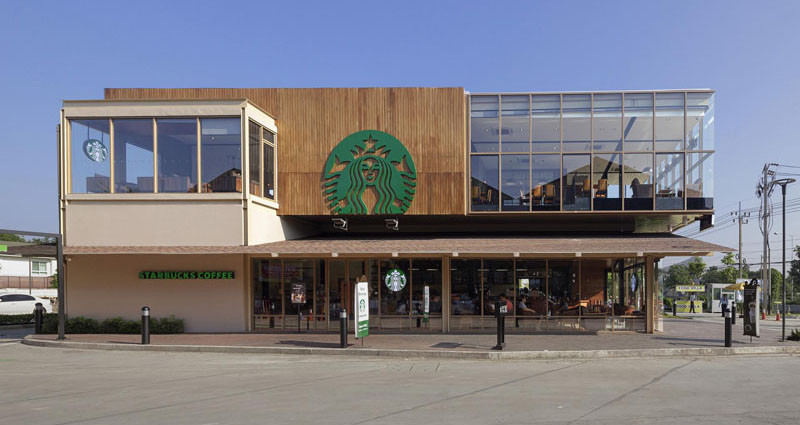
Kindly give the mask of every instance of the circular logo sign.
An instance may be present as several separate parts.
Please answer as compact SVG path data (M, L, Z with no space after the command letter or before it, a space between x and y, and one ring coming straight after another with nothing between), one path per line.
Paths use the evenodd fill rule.
M344 139L333 149L324 167L324 177L323 192L327 205L334 214L349 215L375 214L380 215L402 214L407 211L413 199L416 189L416 169L411 155L399 140L387 133L376 130L365 130L351 134ZM363 196L368 192L372 193L367 197ZM375 203L369 206L365 202Z
M106 160L108 153L106 146L104 145L102 141L95 139L87 139L83 144L83 150L85 155L91 160L95 162L103 162Z
M401 291L406 285L407 281L406 277L400 269L394 268L389 270L386 274L384 278L385 284L388 289L394 292Z

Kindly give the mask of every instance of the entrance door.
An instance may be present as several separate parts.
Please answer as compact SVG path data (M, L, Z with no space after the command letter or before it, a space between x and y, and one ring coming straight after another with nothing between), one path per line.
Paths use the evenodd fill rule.
M355 285L365 278L369 285L370 313L370 327L377 327L378 321L377 264L375 260L331 260L330 264L329 281L330 319L330 329L339 330L340 314L343 309L347 311L348 321L348 333L354 329L354 313L353 308Z

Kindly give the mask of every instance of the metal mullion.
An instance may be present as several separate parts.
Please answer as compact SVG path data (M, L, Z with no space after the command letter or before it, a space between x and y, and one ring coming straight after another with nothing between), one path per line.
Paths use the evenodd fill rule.
M498 95L498 164L498 212L503 212L502 191L503 180L502 179L503 176L502 171L502 153L503 155L502 146L502 96Z
M157 119L152 117L153 133L153 149L154 153L153 172L153 193L158 193L158 164L159 160L158 147L158 134Z
M326 329L331 331L330 322L330 317L331 313L330 306L330 298L329 277L331 269L330 260L328 259L324 259L325 264L326 264L324 276L325 282L325 302L326 306L325 311L325 315Z
M317 322L316 318L317 310L316 306L317 296L317 269L318 264L316 259L313 260L313 269L312 292L312 309L310 313L310 318L314 323L314 331L317 327Z
M652 210L655 211L657 210L656 204L657 194L657 181L658 175L656 171L656 145L655 145L657 136L656 133L656 92L652 92L652 124L651 122L652 130L652 137L651 141L652 155L653 184L652 203ZM612 324L612 330L613 328L613 322Z
M259 183L260 190L258 195L262 197L262 198L266 198L265 194L266 192L265 188L266 184L265 173L265 157L264 159L265 145L266 143L263 137L264 128L260 125L258 125L259 129L259 142L258 146L260 152L258 153L259 157L259 171L260 175L258 177L260 184Z
M377 283L378 299L377 301L378 315L377 319L378 323L378 329L382 331L382 306L381 269L381 260L376 258L377 268L377 273L378 273L377 277L378 281Z
M594 175L593 170L594 148L594 93L590 93L590 98L590 153L589 157L590 161L589 167L590 193L590 211L594 211L594 199L595 191L593 183Z
M409 287L408 318L409 330L413 329L412 325L413 323L413 273L413 266L414 268L413 261L413 256L409 260L409 284L408 289Z
M564 155L563 144L563 94L559 94L559 145L560 167L559 173L560 187L560 194L559 199L560 206L559 211L564 211L564 175L564 168L563 159Z
M626 149L625 124L625 91L621 95L621 109L620 126L621 132L620 166L620 181L621 185L620 190L621 212L625 212L625 201L626 197L625 178L624 164Z
M545 303L546 309L544 318L545 326L545 330L549 329L548 328L548 323L550 315L549 279L550 273L549 259L545 258Z
M683 142L682 146L683 158L683 166L682 170L683 178L683 185L682 189L683 195L683 210L686 211L688 207L686 192L687 188L686 184L687 182L687 141L686 132L687 130L686 121L688 118L688 110L687 108L688 96L686 92L684 92L684 103L683 118L682 122L683 126L682 136Z
M281 257L279 260L281 267L281 284L279 292L281 303L281 329L285 330L286 326L285 303L284 280L285 280L284 265L284 261Z
M197 155L197 171L196 175L197 187L197 193L202 193L202 181L201 158L201 134L202 129L201 124L201 120L197 116L196 121ZM285 316L283 321L285 324Z
M485 305L484 298L485 300L484 285L484 260L482 257L480 260L480 267L479 271L480 277L480 289L481 287L480 295L481 299L480 301L481 305L480 318L480 328L482 329L484 326L484 313Z
M529 143L528 147L529 157L529 164L528 168L529 178L529 185L527 189L527 193L529 200L529 212L532 212L533 201L532 194L533 189L532 185L533 163L533 150L532 146L533 142L532 137L533 133L532 122L532 95L528 94L529 106L528 112L529 122Z
M108 120L109 127L110 159L110 185L109 192L113 194L115 191L115 160L114 137L114 126L113 121L110 117Z

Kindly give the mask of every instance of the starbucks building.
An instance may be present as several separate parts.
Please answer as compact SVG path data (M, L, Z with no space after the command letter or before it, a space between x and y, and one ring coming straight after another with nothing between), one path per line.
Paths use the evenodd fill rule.
M353 325L354 295L359 282L366 282L370 332L493 332L496 302L507 304L506 332L589 333L623 331L661 331L662 294L655 278L660 260L669 256L709 255L726 247L674 235L673 231L697 221L702 229L712 226L714 210L714 92L709 90L541 93L470 93L461 88L348 88L254 89L106 89L104 100L64 101L59 129L59 220L64 239L66 316L136 318L145 304L156 317L174 316L184 319L188 332L235 332L336 331L343 309Z

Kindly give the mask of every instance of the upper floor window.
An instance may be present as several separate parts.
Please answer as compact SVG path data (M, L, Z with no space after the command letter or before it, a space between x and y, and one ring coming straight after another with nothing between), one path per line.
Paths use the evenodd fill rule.
M248 141L249 147L250 179L250 190L251 194L275 200L275 134L268 129L250 120Z
M242 192L241 118L237 117L201 118L197 117L177 118L133 118L70 119L70 193L159 193Z

